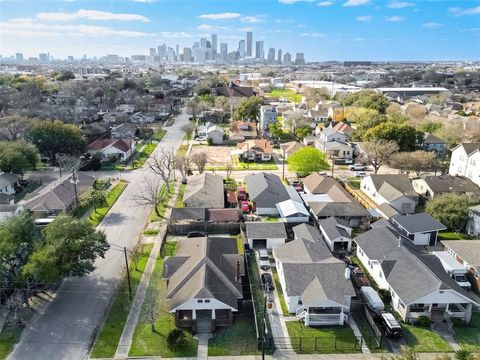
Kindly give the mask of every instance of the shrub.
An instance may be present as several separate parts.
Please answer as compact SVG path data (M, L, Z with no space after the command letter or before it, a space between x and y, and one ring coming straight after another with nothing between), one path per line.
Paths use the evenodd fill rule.
M455 356L454 354L456 360L473 360L474 358L473 353L467 350L459 350L455 352Z
M207 140L207 142L209 146L213 145L213 139L209 137Z
M429 318L428 317L423 315L424 316L420 316L415 322L414 325L420 327L430 327L431 322Z
M451 320L455 327L460 327L465 326L465 321L459 318L451 318Z
M385 289L379 289L378 293L382 300L385 304L390 304L391 300L391 295L389 291Z
M168 347L170 351L174 352L179 350L186 345L187 341L186 336L183 330L177 328L172 330L168 333L167 340L167 347Z

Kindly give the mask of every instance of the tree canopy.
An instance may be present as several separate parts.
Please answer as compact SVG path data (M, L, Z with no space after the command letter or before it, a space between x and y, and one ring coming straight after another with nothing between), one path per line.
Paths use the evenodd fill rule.
M329 165L326 159L326 154L315 148L311 147L303 147L292 154L288 158L288 166L289 170L305 176L311 173L321 171L329 168Z
M235 111L235 118L242 120L248 120L255 121L259 118L260 112L260 107L262 103L262 99L260 97L252 96L242 101L239 105Z
M60 121L42 121L35 124L30 128L27 134L27 138L34 144L36 145L40 152L42 154L49 157L51 161L54 161L57 154L79 155L83 153L86 147L84 136L81 130L76 125L70 124L65 124Z
M468 217L469 207L468 199L466 196L450 193L446 193L433 198L426 203L426 212L435 218L443 224L449 229L453 231L460 232L465 228Z
M362 161L368 164L373 166L375 174L377 173L380 167L388 163L391 159L393 154L398 151L398 145L394 141L382 140L377 140L373 141L367 142L363 145L363 153L361 157Z
M421 172L432 171L437 171L442 167L436 156L435 152L429 152L421 150L410 152L400 152L393 154L389 162L390 166L396 169L406 173L414 172L418 176Z
M387 98L381 94L373 90L363 90L358 92L352 93L348 93L340 96L339 100L342 105L347 106L351 105L365 108L374 109L381 113L385 113L386 109L389 105L389 102Z
M35 169L36 166L39 160L39 154L37 148L33 145L24 141L16 141L14 142L0 142L0 171L7 173L13 173L19 175L23 175L25 171Z
M380 140L395 141L398 146L400 151L412 151L417 149L418 145L423 142L423 133L417 130L412 126L402 123L396 123L389 121L380 124L368 130L364 135L366 141Z

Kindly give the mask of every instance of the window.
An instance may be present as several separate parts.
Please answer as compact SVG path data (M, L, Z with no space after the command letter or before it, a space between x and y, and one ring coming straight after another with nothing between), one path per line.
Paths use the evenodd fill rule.
M298 305L303 305L303 303L301 299L298 300Z
M210 303L210 301L211 300L207 299L203 302L208 303Z
M203 303L203 299L199 299L198 298L197 303Z

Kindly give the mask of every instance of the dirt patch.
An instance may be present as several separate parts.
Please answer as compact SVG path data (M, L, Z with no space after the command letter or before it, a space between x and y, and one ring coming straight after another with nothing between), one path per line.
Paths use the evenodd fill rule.
M227 163L231 162L231 152L234 148L230 146L216 146L200 145L192 146L191 156L196 153L204 152L207 154L208 160L207 166L222 166Z

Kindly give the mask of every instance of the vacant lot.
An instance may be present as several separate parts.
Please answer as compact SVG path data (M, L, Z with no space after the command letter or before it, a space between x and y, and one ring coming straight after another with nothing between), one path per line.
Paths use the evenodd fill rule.
M196 153L205 152L208 157L208 162L207 167L216 166L225 166L225 164L231 162L231 152L234 148L230 146L214 146L202 145L192 146L191 156Z

